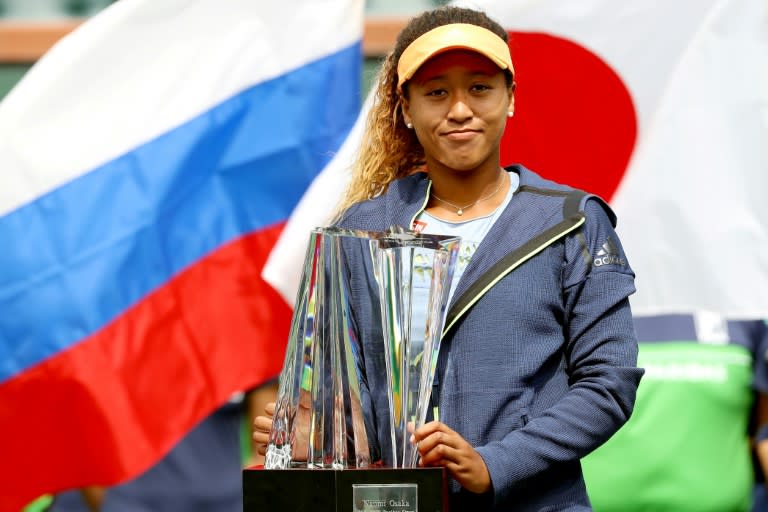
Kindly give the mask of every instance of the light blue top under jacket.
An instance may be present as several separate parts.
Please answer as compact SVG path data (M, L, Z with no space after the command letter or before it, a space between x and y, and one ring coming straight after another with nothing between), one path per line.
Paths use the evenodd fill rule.
M519 165L506 169L519 174L521 186L476 251L457 286L448 311L433 395L439 402L440 420L463 436L482 455L491 476L492 492L479 496L452 484L451 511L513 510L518 511L590 510L579 460L614 434L630 418L643 369L636 368L637 346L628 298L634 291L634 276L614 230L615 216L601 200L544 179ZM386 460L391 450L386 430L378 426L388 425L384 347L380 332L378 304L372 304L367 279L352 280L352 301L362 347L364 402L369 421L377 431L378 448ZM342 227L382 232L394 225L407 227L426 204L431 184L424 172L393 182L385 195L352 206L337 225Z

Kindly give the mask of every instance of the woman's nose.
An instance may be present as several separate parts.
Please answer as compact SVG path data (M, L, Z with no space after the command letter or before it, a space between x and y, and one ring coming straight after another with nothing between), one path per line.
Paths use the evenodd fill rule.
M473 112L469 105L464 97L457 97L452 103L448 115L449 119L459 123L464 122L473 116Z

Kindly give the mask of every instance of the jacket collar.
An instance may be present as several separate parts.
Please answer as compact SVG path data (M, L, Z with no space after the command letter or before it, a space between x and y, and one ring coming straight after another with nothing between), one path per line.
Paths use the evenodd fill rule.
M519 187L509 204L478 247L457 286L453 300L459 297L477 280L494 265L512 251L524 245L534 236L554 226L562 220L562 201L570 188L546 180L521 165L515 165L505 169L509 172L516 172L520 179ZM394 226L411 227L412 220L426 207L431 183L426 173L420 172L392 183L388 192L385 196L385 229ZM523 198L518 196L532 194L538 196L538 200L532 202L529 197Z
M388 222L385 229L393 226L400 226L408 229L412 229L412 222L415 218L426 206L431 186L431 181L425 172L419 172L392 183L386 196L385 209L385 217Z

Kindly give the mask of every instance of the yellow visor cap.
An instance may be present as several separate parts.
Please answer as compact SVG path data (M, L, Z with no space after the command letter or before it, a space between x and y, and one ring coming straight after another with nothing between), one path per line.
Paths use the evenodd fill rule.
M488 58L502 69L508 69L514 73L509 47L499 36L487 29L471 24L456 23L440 26L425 33L412 42L403 52L398 62L397 70L398 76L398 90L400 90L403 83L410 79L425 62L439 53L450 50L463 49L474 51L483 55Z

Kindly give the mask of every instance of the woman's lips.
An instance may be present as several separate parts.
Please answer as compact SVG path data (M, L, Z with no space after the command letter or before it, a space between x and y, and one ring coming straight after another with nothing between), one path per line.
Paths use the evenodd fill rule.
M475 130L456 130L454 131L446 132L443 137L453 141L464 141L469 140L475 137L479 133Z

